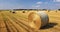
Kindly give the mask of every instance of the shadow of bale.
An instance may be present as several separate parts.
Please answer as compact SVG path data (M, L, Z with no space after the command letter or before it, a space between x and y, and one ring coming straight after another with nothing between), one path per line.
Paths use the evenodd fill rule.
M39 28L42 29L47 29L52 28L58 24L56 23L49 23L43 27Z

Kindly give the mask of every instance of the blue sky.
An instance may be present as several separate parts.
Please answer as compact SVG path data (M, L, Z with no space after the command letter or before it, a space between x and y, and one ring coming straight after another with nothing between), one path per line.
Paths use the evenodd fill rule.
M0 0L0 9L59 9L60 7L60 0Z

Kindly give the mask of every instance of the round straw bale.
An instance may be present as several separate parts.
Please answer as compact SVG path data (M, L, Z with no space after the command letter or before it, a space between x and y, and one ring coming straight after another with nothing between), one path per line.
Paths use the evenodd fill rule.
M16 12L11 12L14 13Z
M11 10L10 12L12 12Z
M21 11L24 13L29 12L27 11Z
M25 13L25 11L22 12Z
M37 30L42 27L46 25L47 24L49 20L48 16L45 12L41 11L39 12L31 12L28 17L29 23L29 24L33 29Z

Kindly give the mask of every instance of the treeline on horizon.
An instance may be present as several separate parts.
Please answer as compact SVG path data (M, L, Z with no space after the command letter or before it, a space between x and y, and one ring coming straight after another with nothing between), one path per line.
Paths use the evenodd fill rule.
M50 9L0 9L0 11L8 11L12 10L16 11L19 10L17 11L22 10L40 10L45 11L43 10L47 11L45 10L52 10ZM60 9L56 9L59 10L60 12Z

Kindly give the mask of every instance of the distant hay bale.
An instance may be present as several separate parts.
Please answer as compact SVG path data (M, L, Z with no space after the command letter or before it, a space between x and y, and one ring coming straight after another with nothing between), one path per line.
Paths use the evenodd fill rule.
M57 10L56 11L57 13Z
M24 13L25 13L30 11L21 11Z
M10 11L10 13L17 13L14 11Z
M11 10L10 12L12 12Z
M48 15L44 12L42 11L38 12L31 12L28 17L29 23L30 26L36 30L37 30L42 27L46 25L49 21Z
M15 10L10 10L11 13L16 13Z
M16 13L14 11L11 13Z
M50 12L50 10L47 11Z
M17 13L14 11L10 11L10 13Z
M1 13L1 9L0 11Z
M22 12L25 13L25 11Z

